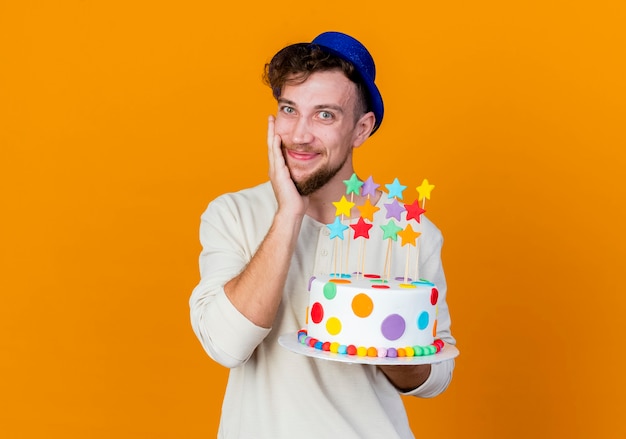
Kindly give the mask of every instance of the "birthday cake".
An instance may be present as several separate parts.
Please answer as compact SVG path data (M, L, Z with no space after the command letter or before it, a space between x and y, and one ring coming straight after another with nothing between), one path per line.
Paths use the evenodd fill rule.
M413 281L402 278L387 281L379 275L369 274L361 275L356 274L318 278L311 278L309 291L310 295L309 306L307 310L307 329L299 332L299 341L314 348L341 354L376 357L409 357L436 354L443 346L443 342L436 339L438 290L433 283L423 280Z
M391 203L387 204L386 223L380 226L383 231L382 238L388 240L389 248L401 237L401 246L408 245L404 276L392 277L389 257L385 257L385 266L380 268L380 273L367 273L363 266L351 267L338 266L336 271L326 276L312 276L308 285L309 301L306 313L306 327L297 332L298 341L311 348L343 355L355 355L361 357L407 357L433 355L443 350L444 342L436 338L439 294L435 284L419 277L418 268L420 232L413 229L408 220L414 220L418 231L426 197L430 200L430 192L434 187L426 179L418 189L419 197L414 203L401 205L399 201L405 188L396 178L392 184L386 185ZM374 194L377 186L370 177L366 182L360 182L354 174L351 179L343 182L347 185L347 195L354 193L367 197L364 208L359 207L361 214L357 222L351 218L350 210L355 205L344 197L335 204L337 211L335 221L327 226L331 230L330 237L339 245L344 244L344 232L353 228L352 239L362 238L363 247L359 251L363 253L357 260L365 261L366 257L364 246L378 208L373 208L369 202L369 196ZM413 273L409 272L411 247L415 248L414 254ZM400 223L404 215L405 228L399 227L394 219Z

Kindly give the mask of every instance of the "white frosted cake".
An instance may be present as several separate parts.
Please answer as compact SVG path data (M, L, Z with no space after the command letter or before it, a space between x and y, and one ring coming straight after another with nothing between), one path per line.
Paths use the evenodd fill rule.
M423 280L413 281L403 278L385 280L380 275L361 274L346 275L338 276L312 277L309 284L310 299L306 318L307 328L300 331L298 335L300 342L317 349L343 354L376 357L396 357L430 355L439 351L443 346L443 342L436 339L438 290L433 283Z

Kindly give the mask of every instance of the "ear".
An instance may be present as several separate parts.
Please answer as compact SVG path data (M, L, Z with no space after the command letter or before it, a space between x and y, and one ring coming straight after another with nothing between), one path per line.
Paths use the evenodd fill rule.
M375 122L375 116L373 112L368 112L363 115L357 122L355 126L355 135L353 143L353 147L355 148L359 146L365 142L369 137L373 129Z

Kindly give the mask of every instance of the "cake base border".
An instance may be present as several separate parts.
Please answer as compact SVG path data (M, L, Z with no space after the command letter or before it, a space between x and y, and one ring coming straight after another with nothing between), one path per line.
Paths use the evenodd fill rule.
M425 356L403 357L398 357L394 358L388 357L361 357L354 355L348 355L319 350L299 342L297 337L297 333L279 335L278 341L279 345L295 353L314 358L354 364L381 365L409 365L432 364L455 358L461 353L456 346L444 342L444 346L439 353Z

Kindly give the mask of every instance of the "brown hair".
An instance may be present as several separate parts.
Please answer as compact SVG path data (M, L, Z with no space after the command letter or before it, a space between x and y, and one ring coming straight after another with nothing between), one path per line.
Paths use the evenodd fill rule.
M319 46L309 43L298 43L286 47L279 51L265 67L263 77L264 83L272 89L273 96L277 99L280 97L283 87L288 84L298 84L304 82L312 73L337 69L343 72L347 78L356 84L357 90L357 99L355 117L359 117L370 109L367 93L360 77L353 64L322 50Z

